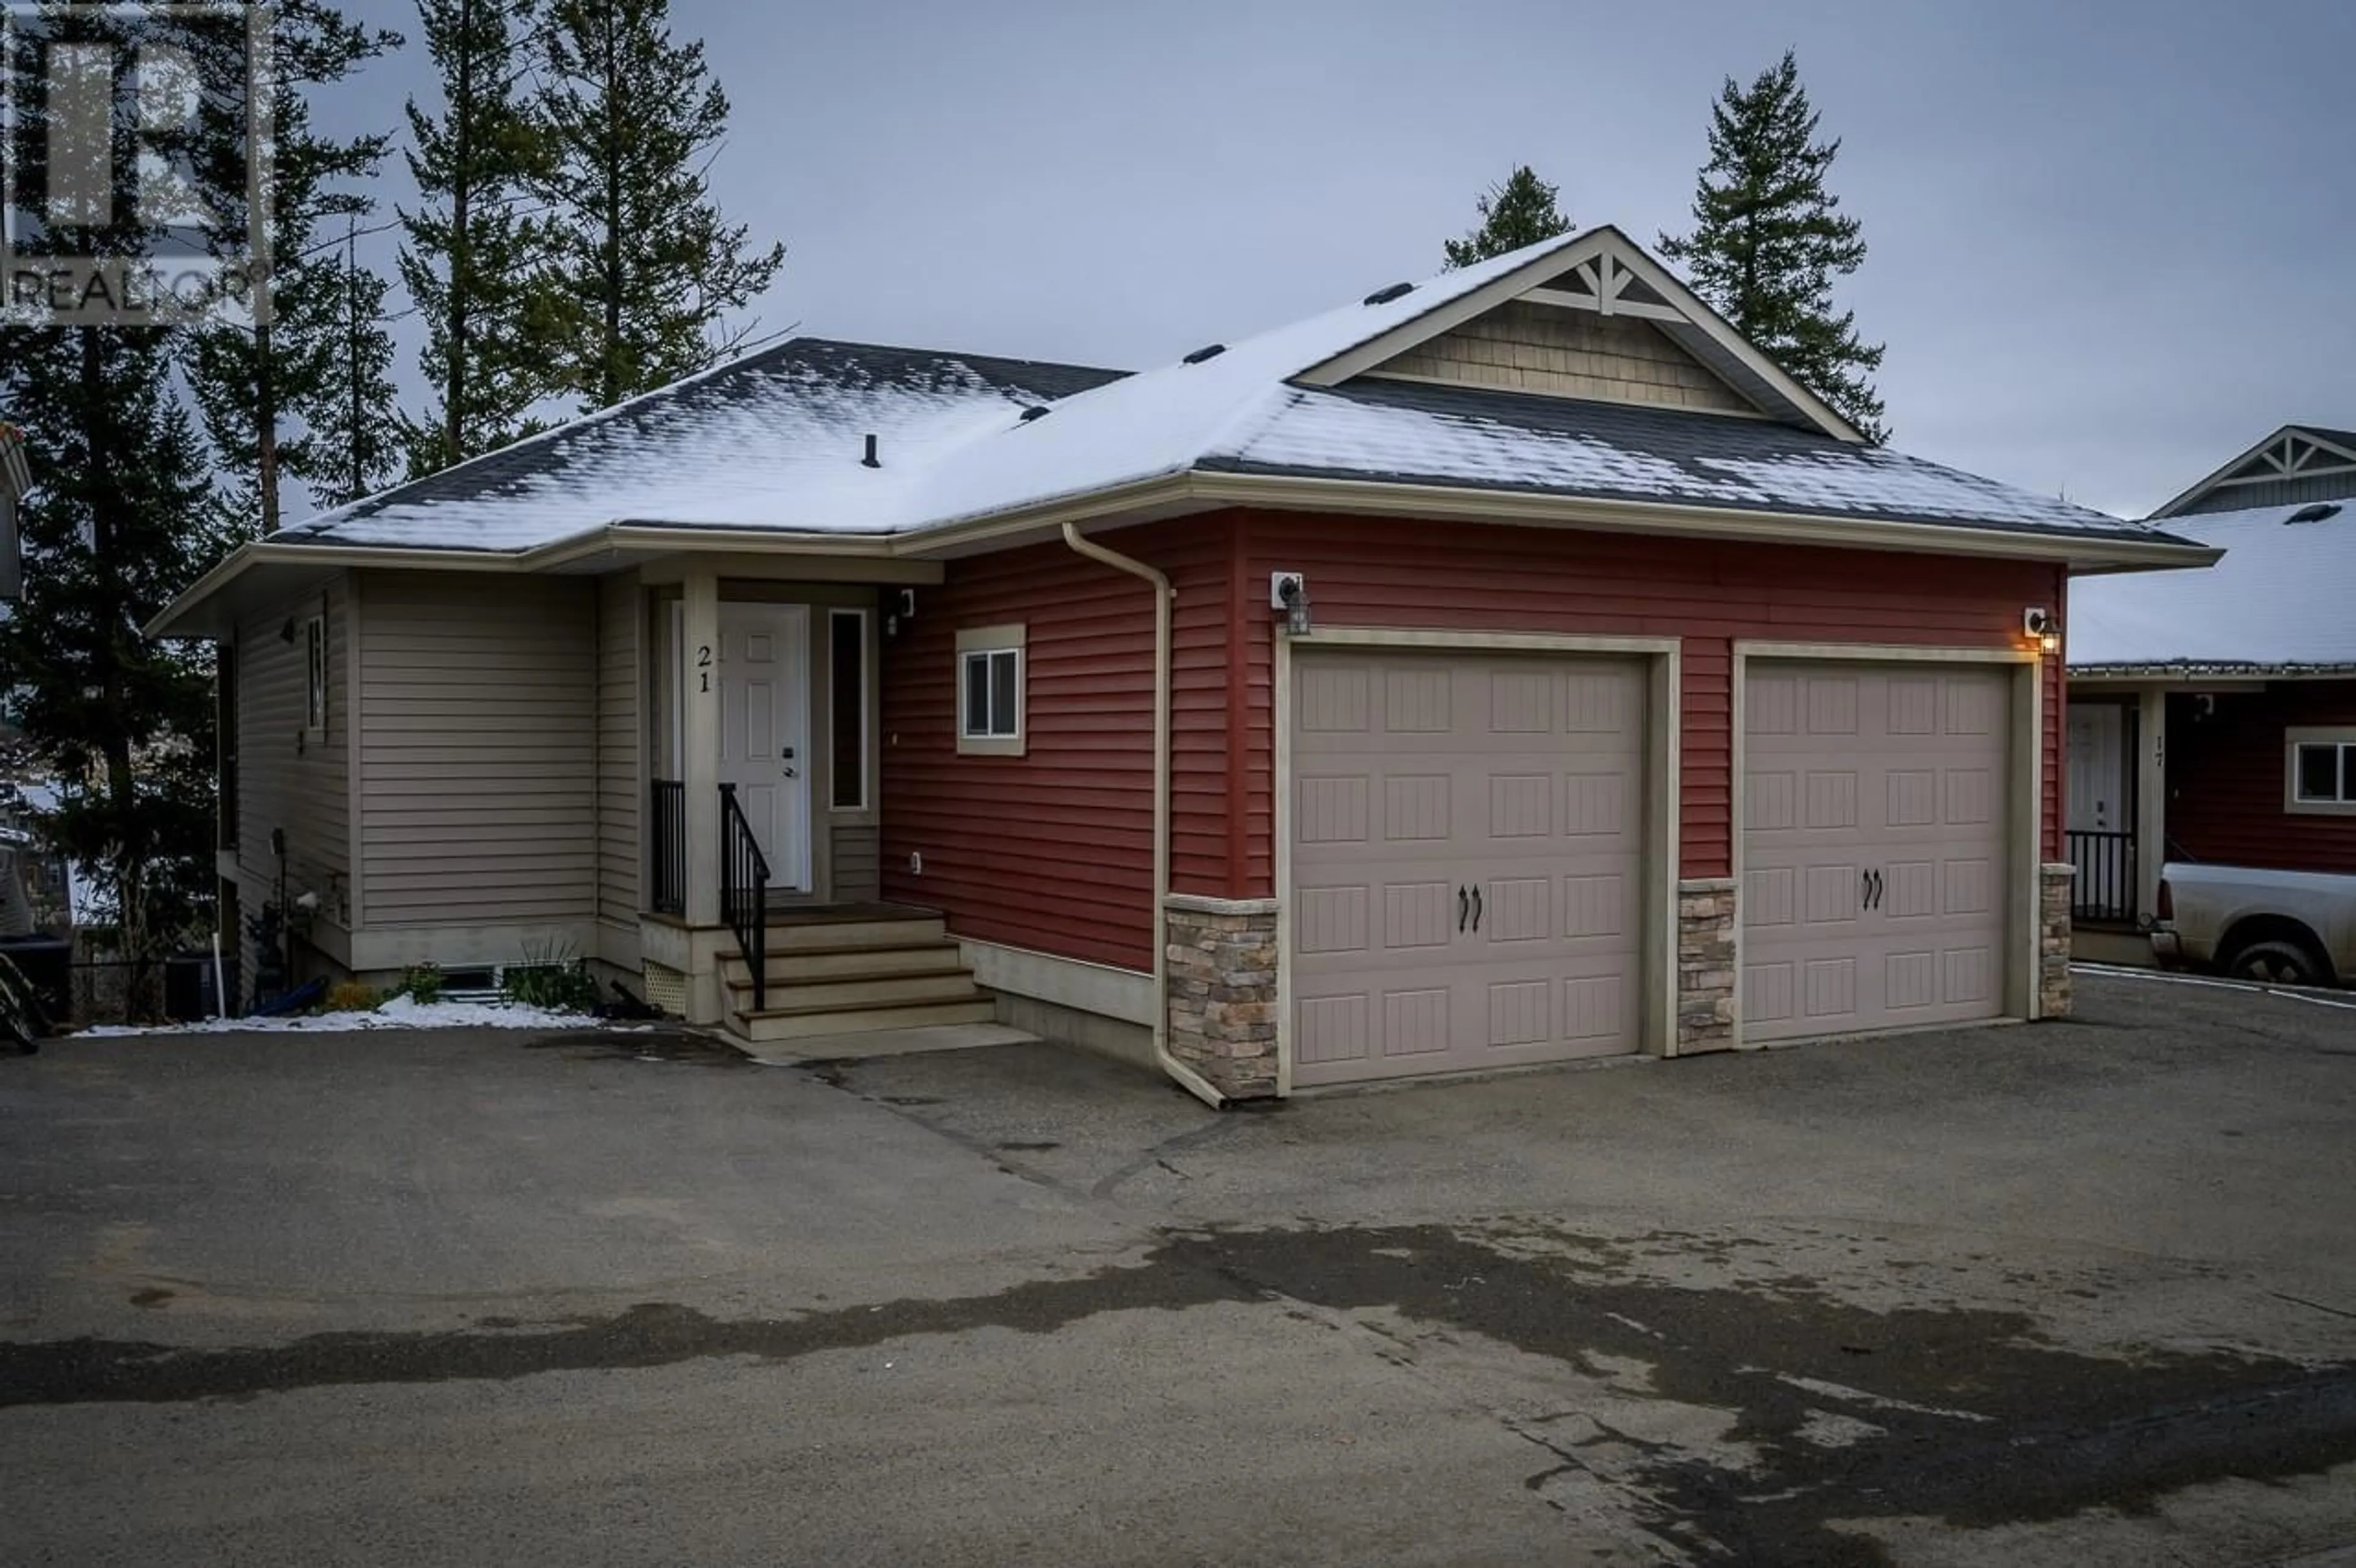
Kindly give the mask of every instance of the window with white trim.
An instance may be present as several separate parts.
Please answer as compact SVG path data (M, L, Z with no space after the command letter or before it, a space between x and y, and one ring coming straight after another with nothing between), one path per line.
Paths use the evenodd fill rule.
M305 644L306 667L305 730L312 738L324 738L327 727L328 664L325 615L313 615L305 623Z
M1025 628L1020 624L963 629L957 637L957 667L958 699L958 751L964 755L1023 755L1025 741Z
M2289 730L2286 739L2286 810L2296 815L2356 815L2356 728Z

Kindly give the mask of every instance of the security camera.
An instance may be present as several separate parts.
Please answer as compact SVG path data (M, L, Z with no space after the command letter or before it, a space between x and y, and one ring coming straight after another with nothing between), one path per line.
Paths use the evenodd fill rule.
M2026 635L2034 638L2041 638L2053 629L2053 619L2050 611L2040 607L2029 607L2023 610L2023 629Z
M1300 572L1277 571L1271 573L1270 594L1270 609L1289 610L1306 594L1305 575Z

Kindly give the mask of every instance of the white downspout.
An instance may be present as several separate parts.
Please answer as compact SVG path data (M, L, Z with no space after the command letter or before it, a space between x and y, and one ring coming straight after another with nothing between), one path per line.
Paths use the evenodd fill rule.
M1229 1098L1169 1051L1168 1043L1167 952L1166 907L1171 883L1171 787L1172 736L1171 686L1173 655L1172 617L1173 591L1168 577L1157 569L1087 539L1068 520L1061 526L1066 543L1080 555L1148 581L1154 589L1155 617L1152 968L1155 1013L1152 1024L1153 1051L1159 1066L1177 1083L1215 1109L1226 1109Z

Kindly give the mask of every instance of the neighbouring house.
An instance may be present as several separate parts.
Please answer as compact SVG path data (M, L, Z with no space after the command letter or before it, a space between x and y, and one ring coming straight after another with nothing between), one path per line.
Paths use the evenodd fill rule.
M2030 630L2062 612L2070 573L2205 564L2202 545L1869 444L1615 229L1556 240L1141 373L799 338L242 549L150 628L225 646L224 880L249 907L286 877L324 904L309 940L326 964L373 977L427 958L455 968L577 951L692 1019L766 1040L988 1015L1149 1061L1215 1104L1340 1083L1636 1052L1675 1055L1786 1040L2066 1011L2069 869L2062 861L2062 669Z
M2356 432L2295 424L2276 432L2159 509L2152 525L2225 552L2208 571L2088 578L2074 585L2067 638L2070 677L2068 847L2076 869L2073 902L2084 952L2148 959L2141 942L2105 944L2106 933L2136 933L2155 920L2161 867L2169 859L2356 875Z

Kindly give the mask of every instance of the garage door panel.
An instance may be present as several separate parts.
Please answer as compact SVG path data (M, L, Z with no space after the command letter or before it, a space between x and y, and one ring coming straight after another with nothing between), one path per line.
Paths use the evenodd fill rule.
M1748 1038L1766 1040L1996 1016L2003 1001L2009 674L2001 670L1814 669L1802 666L1755 667L1745 686L1742 1016Z
M1326 728L1295 724L1292 905L1296 1082L1304 1085L1622 1052L1637 1049L1642 998L1644 674L1637 662L1452 655L1302 654L1298 664L1302 709L1316 709Z

